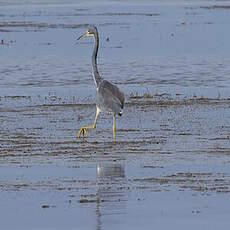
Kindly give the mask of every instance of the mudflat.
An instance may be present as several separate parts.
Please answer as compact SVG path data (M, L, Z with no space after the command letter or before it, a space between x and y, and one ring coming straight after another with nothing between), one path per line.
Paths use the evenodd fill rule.
M135 2L86 1L60 3L59 1L32 1L28 3L13 1L0 1L0 159L0 197L1 229L150 229L154 228L191 229L225 229L229 226L230 158L230 67L229 45L230 33L228 28L230 4L228 1L170 1L166 2L154 1ZM98 26L100 41L98 65L103 77L117 84L125 92L126 102L123 116L117 119L117 136L115 144L112 139L112 117L108 114L100 114L96 130L89 132L84 140L76 139L77 132L82 125L93 123L95 111L95 88L91 73L91 54L94 41L90 39L79 43L75 39L84 32L86 24L94 24Z

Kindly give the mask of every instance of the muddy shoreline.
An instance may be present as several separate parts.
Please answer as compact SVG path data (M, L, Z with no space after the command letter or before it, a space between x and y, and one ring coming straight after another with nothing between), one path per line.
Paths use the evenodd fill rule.
M41 4L31 1L25 5L14 5L15 1L0 1L0 66L0 199L1 227L6 230L19 229L99 229L149 229L153 226L157 229L225 229L229 228L230 156L230 84L229 46L230 34L227 26L229 21L229 1L173 1L163 3L159 1L136 2L132 1L123 2L97 1L61 4L57 1L45 1ZM91 74L91 64L92 40L76 43L75 39L84 31L87 24L95 24L99 27L100 41L98 66L103 77L119 85L125 93L126 101L123 117L117 118L117 136L115 144L112 139L112 117L108 114L100 114L96 130L89 132L84 140L76 138L79 128L93 121L95 113L95 88Z

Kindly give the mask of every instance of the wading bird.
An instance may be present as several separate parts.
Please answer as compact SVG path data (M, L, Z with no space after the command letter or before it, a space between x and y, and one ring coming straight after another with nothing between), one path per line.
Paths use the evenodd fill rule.
M99 43L99 37L97 29L95 26L89 26L86 32L77 39L79 40L90 36L94 37L94 49L92 55L92 70L94 81L96 85L96 114L93 125L88 125L81 127L81 128L78 133L78 138L80 138L82 133L83 138L85 135L87 130L96 128L96 124L98 116L101 111L106 111L113 114L113 138L115 141L116 131L116 125L115 116L117 115L121 116L122 114L123 109L124 105L124 93L115 85L103 79L100 75L98 71L97 64L97 58Z

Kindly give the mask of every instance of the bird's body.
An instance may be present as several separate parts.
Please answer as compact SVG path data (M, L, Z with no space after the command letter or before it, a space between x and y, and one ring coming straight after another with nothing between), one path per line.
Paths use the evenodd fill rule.
M124 95L117 86L109 82L110 81L103 80L99 85L97 89L97 103L96 103L100 110L105 111L112 113L115 113L115 115L122 115L122 111L124 106Z
M92 129L96 127L96 124L98 116L101 111L105 111L113 114L113 137L115 140L115 134L116 130L115 125L115 116L118 115L122 116L122 112L124 105L124 94L117 86L102 78L98 71L97 64L97 56L99 44L99 38L97 28L94 26L90 26L87 31L83 35L79 37L79 39L91 36L93 36L95 40L94 51L93 49L92 60L92 68L93 76L96 87L96 100L97 98L96 105L96 114L95 118L94 123L93 125L83 126L78 133L78 135L79 139L82 133L83 137L85 133L87 129Z

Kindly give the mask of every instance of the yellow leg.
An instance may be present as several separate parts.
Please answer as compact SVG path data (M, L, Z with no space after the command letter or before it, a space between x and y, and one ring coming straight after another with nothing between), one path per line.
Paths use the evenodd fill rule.
M96 109L96 115L94 121L95 122L91 125L89 125L81 127L77 135L80 140L81 134L84 136L82 137L84 137L86 133L87 128L88 129L92 129L96 128L96 124L98 116L100 112L100 110L97 106Z
M115 142L116 134L116 127L115 114L113 114L113 139Z

